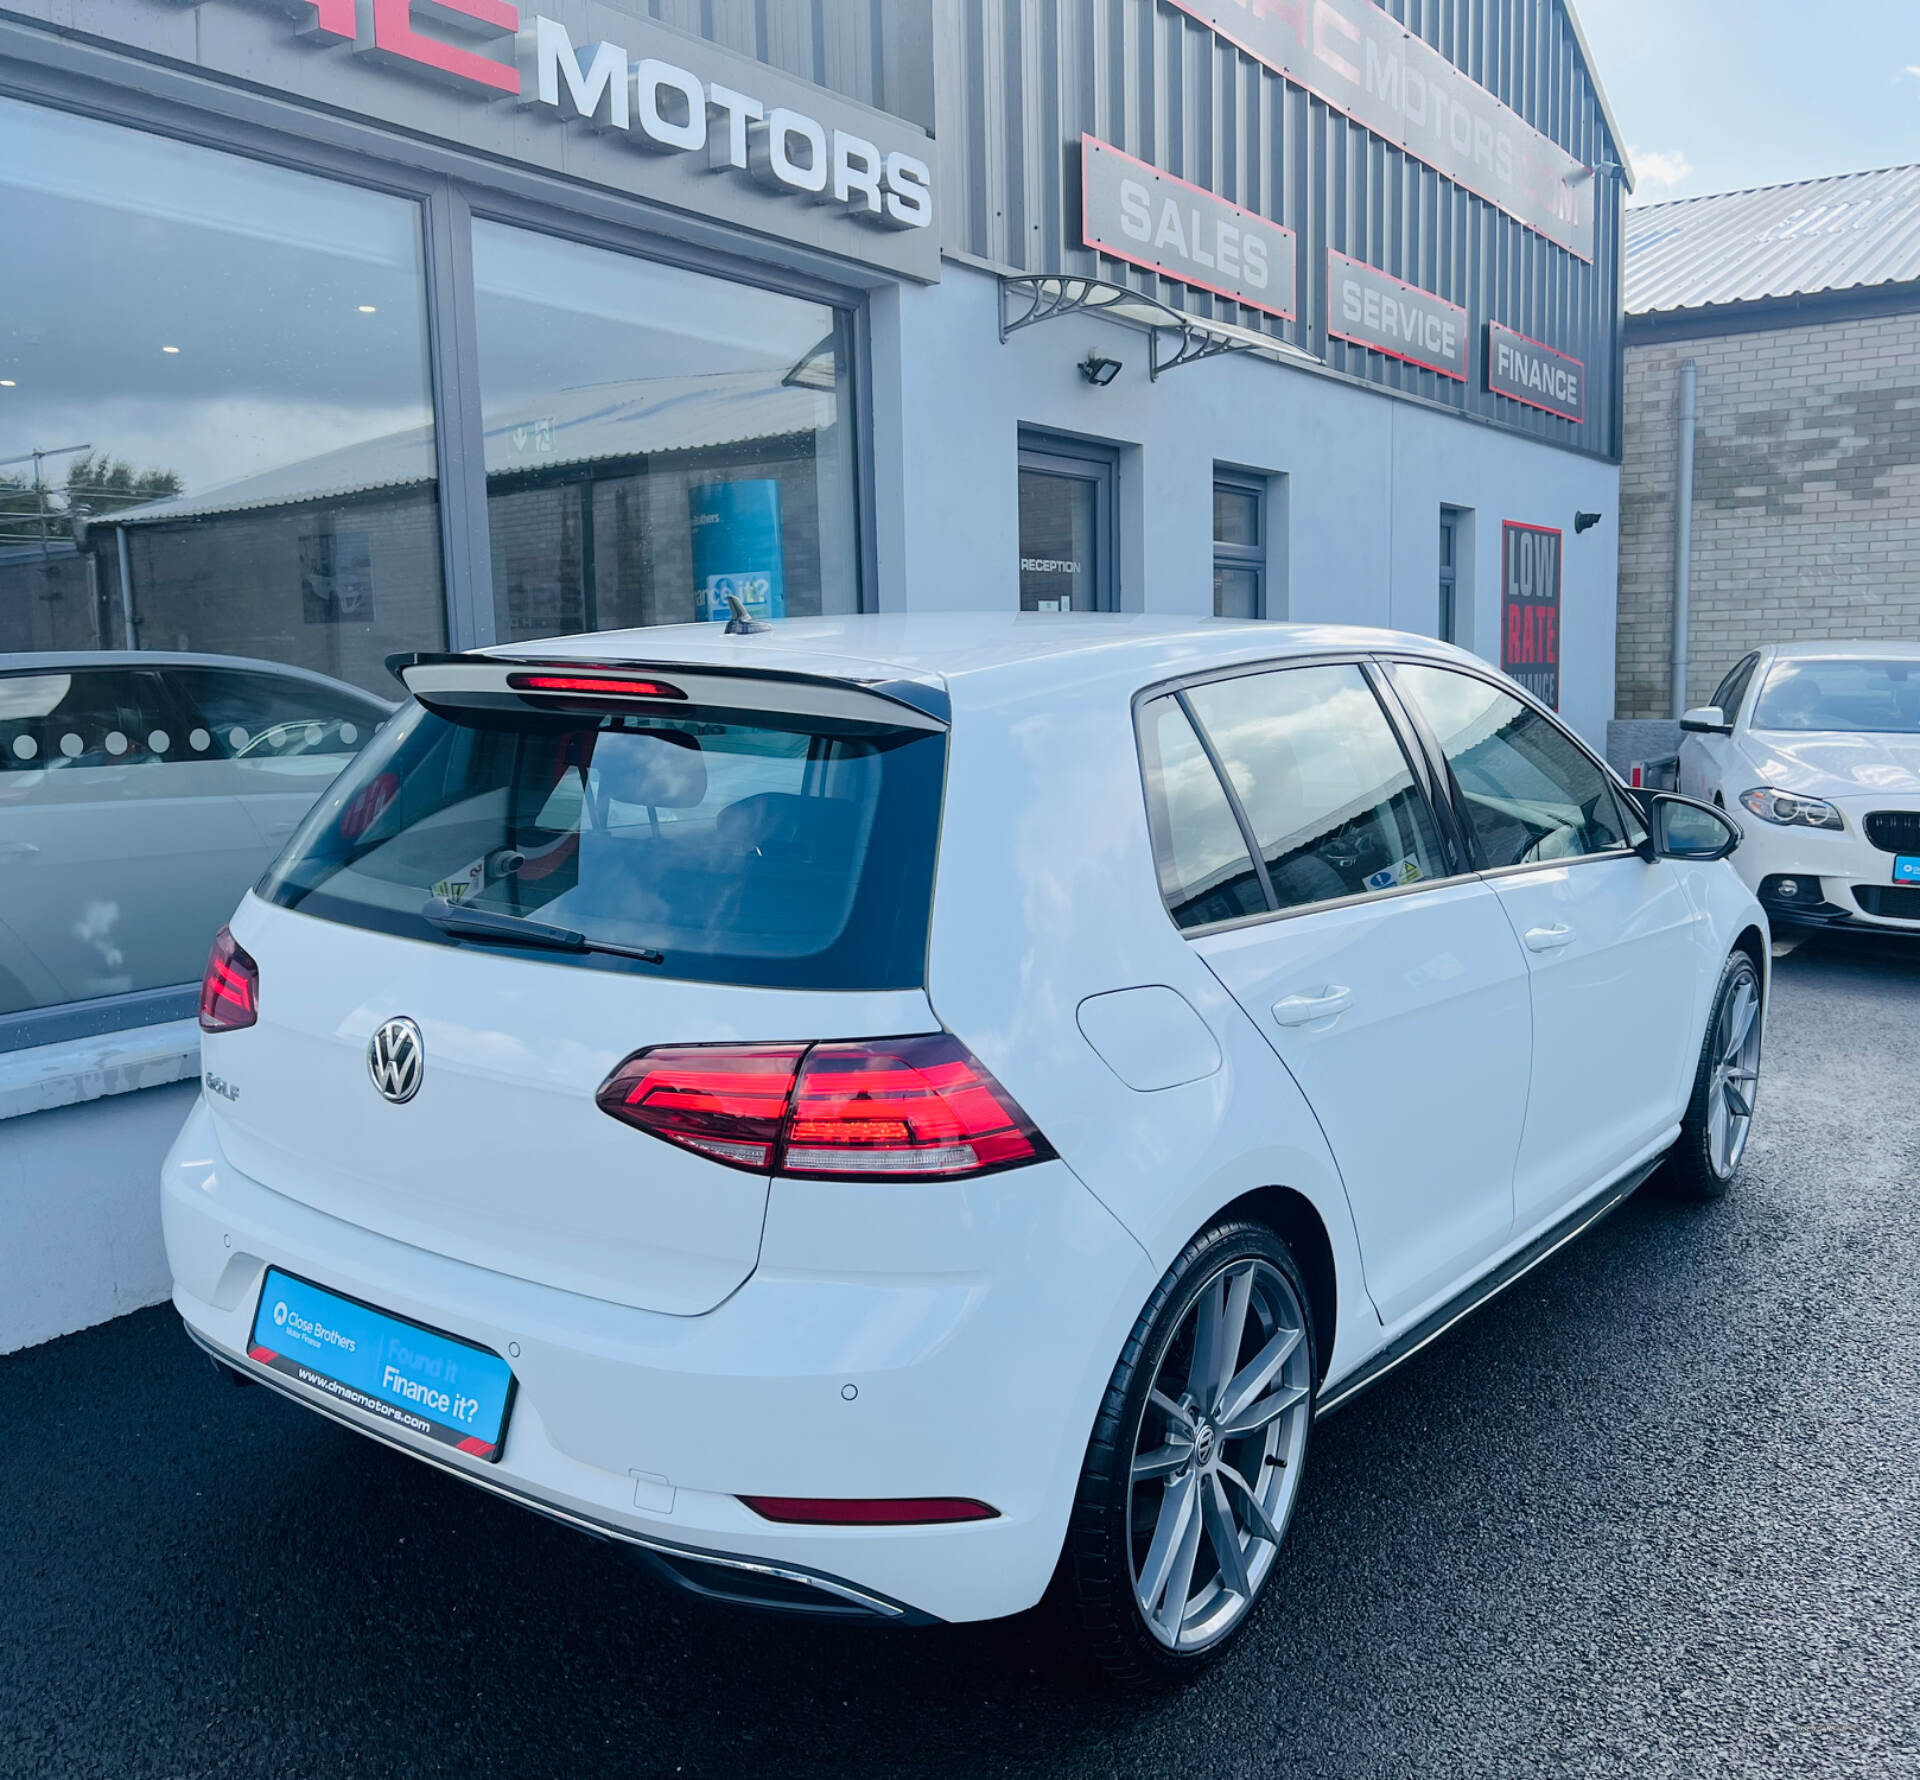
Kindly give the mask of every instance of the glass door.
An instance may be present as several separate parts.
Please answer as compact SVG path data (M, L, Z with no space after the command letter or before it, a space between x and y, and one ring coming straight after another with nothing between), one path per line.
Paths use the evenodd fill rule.
M1115 456L1096 447L1082 447L1049 440L1042 444L1022 442L1019 476L1019 571L1020 609L1027 612L1112 610L1115 606L1113 529Z

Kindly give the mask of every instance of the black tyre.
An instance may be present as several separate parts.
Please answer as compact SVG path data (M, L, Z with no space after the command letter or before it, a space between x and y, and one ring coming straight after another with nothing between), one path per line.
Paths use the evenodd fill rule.
M1750 1133L1758 1086L1763 1028L1760 972L1748 954L1737 949L1726 962L1713 1000L1680 1137L1668 1155L1659 1183L1675 1197L1711 1201L1725 1195L1738 1171Z
M1139 1316L1110 1380L1086 1455L1062 1564L1070 1610L1094 1665L1113 1681L1137 1685L1187 1676L1215 1658L1244 1632L1263 1596L1305 1472L1318 1372L1318 1340L1302 1275L1286 1245L1265 1225L1237 1218L1204 1229L1177 1257Z

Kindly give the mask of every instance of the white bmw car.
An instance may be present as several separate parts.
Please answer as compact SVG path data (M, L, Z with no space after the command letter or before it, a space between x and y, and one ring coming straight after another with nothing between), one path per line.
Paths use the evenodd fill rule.
M1662 1163L1678 1191L1715 1197L1738 1170L1758 1084L1769 951L1764 913L1723 859L1738 835L1714 810L1669 794L1636 798L1554 717L1464 652L1394 633L1139 618L892 616L604 634L406 662L407 707L336 784L215 945L202 996L206 1090L166 1163L162 1207L179 1314L219 1365L498 1494L636 1549L684 1586L744 1603L901 1622L1005 1616L1034 1606L1055 1577L1096 1661L1121 1678L1187 1670L1224 1649L1264 1594L1307 1471L1313 1424L1603 1214Z
M1734 863L1776 923L1816 927L1851 927L1920 934L1920 643L1831 643L1769 647L1747 655L1724 677L1710 705L1685 713L1680 761L1680 790L1724 809L1746 833Z

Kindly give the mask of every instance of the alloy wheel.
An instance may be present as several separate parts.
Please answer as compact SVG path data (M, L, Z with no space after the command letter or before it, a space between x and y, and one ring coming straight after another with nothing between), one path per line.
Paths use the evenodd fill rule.
M1277 1555L1301 1476L1311 1405L1311 1353L1303 1307L1286 1277L1267 1260L1232 1261L1211 1277L1189 1305L1159 1359L1134 1441L1128 1495L1128 1526L1135 1597L1148 1629L1169 1650L1192 1651L1225 1637L1249 1611Z
M1750 963L1734 973L1722 1002L1712 1041L1707 1116L1709 1158L1715 1174L1725 1180L1737 1170L1750 1134L1757 1089L1762 1035L1758 978Z

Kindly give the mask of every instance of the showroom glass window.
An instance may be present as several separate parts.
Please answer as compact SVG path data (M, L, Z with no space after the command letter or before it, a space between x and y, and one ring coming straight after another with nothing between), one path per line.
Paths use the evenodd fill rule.
M394 690L385 655L446 644L419 206L401 199L83 117L0 99L0 180L9 244L0 258L0 989L0 1048L58 1037L43 1010L145 996L198 982L213 935L317 795L386 717ZM99 1030L183 1011L129 1003L122 1019L87 1013Z
M0 529L0 651L101 648L200 651L268 658L388 692L385 654L445 643L419 208L408 201L85 118L0 100L0 169L11 247L0 259L0 461Z
M754 616L773 618L852 612L859 608L847 318L832 307L480 219L472 230L495 620L501 642L606 628L724 618L733 592Z

